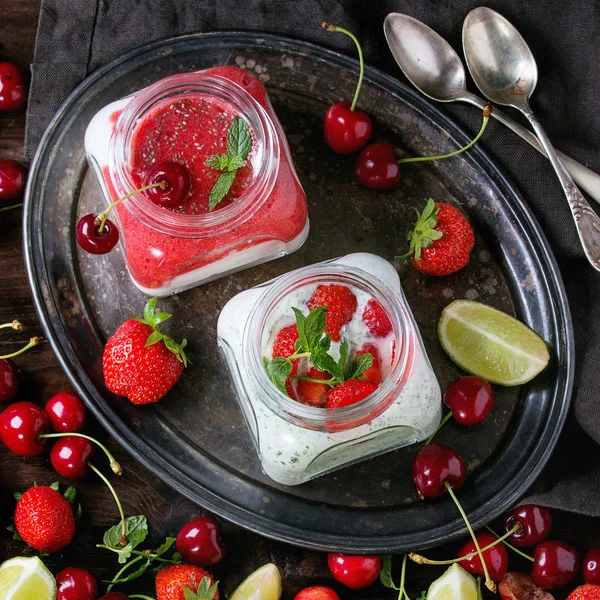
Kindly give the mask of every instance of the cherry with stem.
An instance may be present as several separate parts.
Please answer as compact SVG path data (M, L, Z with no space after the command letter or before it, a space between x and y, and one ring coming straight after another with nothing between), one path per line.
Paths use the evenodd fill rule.
M19 350L9 354L0 356L0 360L4 360L11 359L24 353L30 349L40 344L43 338L37 337L31 337L28 343L23 347Z

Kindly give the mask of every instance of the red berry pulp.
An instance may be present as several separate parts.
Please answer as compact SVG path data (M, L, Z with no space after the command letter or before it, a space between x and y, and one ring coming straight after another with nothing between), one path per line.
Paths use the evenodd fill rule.
M328 564L330 572L337 581L352 589L361 589L367 587L375 582L378 578L381 570L382 562L380 556L366 555L358 555L328 554Z
M78 480L85 478L88 472L88 462L94 454L94 445L87 439L75 436L66 436L56 440L50 451L50 456L51 462L56 472L67 479Z
M11 112L19 110L24 106L26 98L26 88L22 70L16 64L8 62L0 62L0 112Z
M57 600L96 600L97 596L97 585L94 576L86 570L80 568L70 567L63 570L56 575L56 580L58 592Z
M600 548L592 548L585 555L582 566L582 575L585 582L589 584L600 585Z
M295 596L294 600L340 600L339 595L331 588L323 586L312 586L314 587L309 587L302 590Z
M490 412L493 406L494 400L494 394L491 385L486 381L478 377L472 376L467 376L459 379L452 383L447 389L444 395L444 402L451 409L454 420L461 425L466 426L474 425L480 423Z
M392 325L388 315L380 304L375 299L370 299L366 304L363 310L362 318L364 323L366 324L371 334L375 337L385 337L391 333L392 329Z
M493 547L482 552L488 571L490 578L494 581L500 581L506 573L508 569L508 554L506 548L502 543L498 543ZM458 563L466 570L473 575L484 575L484 569L479 555L475 555ZM476 535L480 550L496 541L496 537L486 532L479 532ZM477 550L473 541L471 539L461 547L456 557L462 557L471 554Z
M532 547L543 541L549 537L552 527L552 517L550 512L547 508L536 505L521 505L510 512L505 522L505 532L510 531L515 525L519 524L520 526L508 539L509 542L518 547Z
M385 190L394 187L400 179L401 175L401 169L398 163L395 149L391 144L385 143L376 143L367 146L362 150L355 164L354 172L356 180L363 186L376 190Z
M13 160L8 159L4 160L0 160L0 203L10 203L22 197L24 192L27 175L26 169L20 164Z
M547 540L537 545L534 551L534 564L531 573L531 579L537 585L547 590L551 590L568 584L578 574L580 565L580 559L577 550L571 545L567 543L555 540Z
M101 233L99 227L96 223L97 214L87 214L78 221L76 229L76 239L80 247L87 252L93 254L105 254L111 251L116 245L119 239L119 231L112 221L106 219Z
M19 456L28 457L39 455L44 451L47 441L38 437L41 434L48 433L50 428L48 418L44 410L31 402L18 402L7 407L0 415L0 439L11 451Z
M191 185L191 180L190 175L186 168L179 164L174 162L163 162L151 166L144 172L143 181L144 186L160 183L161 185L145 191L146 195L155 203L164 207L174 207L183 203L189 193Z
M46 404L45 409L51 424L53 430L57 432L66 433L74 433L82 430L87 420L87 414L85 406L80 398L74 392L61 391L50 398Z
M10 359L0 359L0 403L12 400L17 394L20 384L20 375L16 364Z
M222 561L225 555L225 547L221 537L219 524L215 519L205 516L196 518L184 525L177 536L176 543L177 550L182 556L184 561L193 565L204 567L212 566Z
M422 447L417 453L413 461L412 468L413 480L420 495L426 497L439 497L448 491L444 483L448 481L454 491L463 486L466 477L466 468L464 462L458 453L450 447L437 443L431 443Z
M339 154L347 154L352 153L358 150L367 143L371 135L372 129L372 125L370 117L362 111L358 110L351 111L351 104L347 102L339 102L332 105L327 111L324 118L324 135L327 145L335 152Z
M337 342L341 340L341 331L343 326L350 322L357 308L358 304L357 299L353 292L347 286L336 284L329 285L319 285L306 304L311 311L320 306L327 306L326 325L325 333L329 334L332 341Z

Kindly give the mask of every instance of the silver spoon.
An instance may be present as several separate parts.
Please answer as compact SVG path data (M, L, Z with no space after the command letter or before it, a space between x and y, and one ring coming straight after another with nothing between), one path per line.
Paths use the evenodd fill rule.
M440 35L423 23L407 15L399 13L389 13L384 22L384 32L391 51L396 61L410 82L422 93L433 100L443 102L463 101L483 109L486 101L466 90L466 72L459 56L450 45ZM596 201L600 204L600 176L568 156L558 152L563 163L575 181ZM546 154L535 135L508 116L498 110L492 110L492 117L504 124L541 153Z
M600 271L600 217L594 212L581 193L558 157L547 135L529 105L529 99L536 86L538 75L537 67L534 57L524 39L512 24L497 12L485 7L473 9L467 16L463 26L463 48L469 70L477 86L487 98L493 102L520 110L530 122L547 155L555 170L568 201L585 254L594 268Z

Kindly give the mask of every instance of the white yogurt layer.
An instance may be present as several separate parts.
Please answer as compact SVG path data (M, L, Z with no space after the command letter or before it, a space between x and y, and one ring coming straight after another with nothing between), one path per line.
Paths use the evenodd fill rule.
M230 370L240 404L256 445L262 465L266 473L277 482L288 485L299 484L331 471L365 459L427 438L439 425L441 414L441 395L439 385L424 350L420 336L403 295L397 273L389 263L376 255L361 253L346 256L329 263L357 267L371 274L396 293L405 306L411 322L406 325L414 330L413 366L407 381L392 404L381 414L370 422L353 428L335 432L318 431L298 426L273 412L254 389L243 363L243 333L252 309L273 282L264 286L244 291L231 299L221 312L218 323L218 342ZM270 356L271 337L282 327L295 321L289 317L292 305L301 308L317 286L306 286L282 299L281 309L271 316L262 340L265 356ZM346 327L345 336L356 340L355 345L362 345L362 340L372 342L361 319L362 308L370 296L361 290L353 289L358 298L359 306L353 319ZM392 360L382 357L382 363L389 364Z

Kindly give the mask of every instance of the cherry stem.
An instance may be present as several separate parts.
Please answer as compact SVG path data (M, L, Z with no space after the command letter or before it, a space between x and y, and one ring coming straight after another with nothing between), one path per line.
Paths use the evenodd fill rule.
M504 540L505 536L500 537L497 533L488 526L485 526L487 530L499 539L502 539L504 544L513 551L518 554L532 562L536 562L533 557L520 550L508 542ZM521 527L518 523L515 527Z
M109 460L111 469L116 475L121 476L122 474L122 468L111 453L106 447L106 446L99 441L85 434L73 432L71 433L58 433L42 434L38 436L41 438L52 438L71 437L69 436L84 438L100 447L106 455Z
M159 562L169 563L173 564L173 560L161 558L155 553L148 551L143 551L131 550L132 555L140 556L150 558ZM119 554L119 550L103 544L97 544L96 546L97 548L109 550Z
M31 348L38 345L42 340L38 337L32 337L27 345L15 352L7 355L0 356L0 360L8 359L13 358L17 356L22 354Z
M0 212L8 211L23 206L23 203L18 203L20 204L17 204L5 207L0 208Z
M474 139L465 146L453 152L447 154L435 156L419 157L407 158L398 160L398 164L402 164L420 162L438 160L449 158L462 153L469 149L477 143L485 131L490 118L492 109L491 104L488 103L484 108L483 113L483 122L480 130Z
M407 555L404 553L403 558L401 572L398 600L403 600L404 596L406 600L410 600L405 589L405 577L406 569Z
M128 562L117 572L112 581L107 587L107 593L110 593L115 584L115 581L119 579L123 574L126 571L130 569L130 567L143 560L145 556L139 556L134 559Z
M418 564L447 565L457 563L472 558L478 554L476 551L455 559L443 560L437 560L429 559L421 555L410 553L409 558ZM517 524L505 534L483 548L481 548L481 552L484 552L492 548L502 542L520 528L521 525Z
M0 324L0 329L11 328L16 331L23 331L23 326L18 320L14 320L10 323Z
M452 412L450 411L441 421L439 425L432 435L428 438L424 445L426 445L430 444L434 437L452 416Z
M166 184L163 181L151 184L144 186L120 198L109 206L106 210L100 213L96 216L95 223L96 227L98 227L98 233L103 233L104 225L109 215L110 211L123 201L137 194L152 188L159 187L164 188Z
M340 32L345 34L351 38L355 44L358 52L359 60L359 77L356 89L350 110L354 111L356 107L361 88L364 74L364 60L361 46L358 40L354 34L344 28L323 22L322 27L328 31L333 32Z
M104 482L107 486L111 492L116 502L121 519L122 531L119 537L119 542L122 547L126 546L128 542L126 531L126 521L122 505L118 496L114 488L107 478L91 463L89 461L88 463L89 468L95 472Z
M485 579L485 585L490 591L495 592L496 588L494 582L490 579L488 569L477 539L468 519L466 514L463 509L449 482L445 480L444 484L449 494L453 500L462 517L474 543L483 568Z

